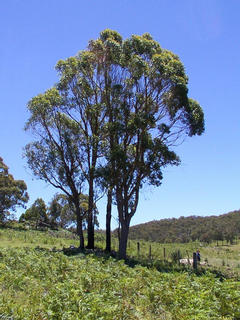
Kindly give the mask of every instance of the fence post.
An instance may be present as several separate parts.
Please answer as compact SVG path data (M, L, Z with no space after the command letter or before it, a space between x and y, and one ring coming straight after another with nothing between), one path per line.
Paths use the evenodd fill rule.
M149 247L149 258L151 261L151 244Z
M196 252L193 252L193 267L196 271L197 269L197 257Z
M139 260L140 250L140 244L141 243L137 242L137 254Z
M166 260L166 248L164 246L163 251L164 260Z

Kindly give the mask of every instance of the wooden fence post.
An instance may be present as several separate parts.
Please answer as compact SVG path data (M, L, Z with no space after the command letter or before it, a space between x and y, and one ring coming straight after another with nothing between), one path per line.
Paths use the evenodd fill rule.
M163 251L164 260L166 260L166 248L164 246Z
M151 244L149 247L149 259L151 259Z

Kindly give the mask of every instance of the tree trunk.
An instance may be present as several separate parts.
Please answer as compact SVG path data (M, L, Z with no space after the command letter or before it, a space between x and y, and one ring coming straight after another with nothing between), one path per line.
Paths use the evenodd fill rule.
M80 207L76 208L77 222L77 233L79 237L80 243L79 247L82 251L84 248L84 238L82 224L82 217L80 212L80 208L78 208Z
M111 252L111 219L112 201L112 188L109 188L108 193L107 211L106 212L106 250L107 252Z
M87 248L90 249L94 249L94 227L93 218L94 200L93 179L94 178L90 177L89 186L89 199L88 208L88 244Z
M129 227L130 221L127 221L125 220L121 222L120 238L119 245L119 257L122 259L126 259L127 241L128 241Z
M120 233L121 227L120 221L118 218L118 226L117 230L118 240L120 243L120 239L121 235Z

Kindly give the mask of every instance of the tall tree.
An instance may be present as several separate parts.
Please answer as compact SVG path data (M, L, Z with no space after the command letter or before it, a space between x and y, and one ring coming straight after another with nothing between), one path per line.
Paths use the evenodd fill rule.
M103 142L103 128L106 115L105 104L104 100L105 88L103 70L101 66L102 60L101 51L92 46L90 42L87 50L80 51L78 55L65 60L60 60L57 64L56 68L60 76L60 80L57 87L61 96L64 97L64 103L65 107L63 111L75 124L79 129L81 133L81 150L84 160L79 162L79 166L88 184L88 248L94 249L94 217L95 203L97 195L97 183L96 174L97 164L103 152L102 146Z
M181 142L186 136L201 135L204 130L204 117L200 105L195 101L188 98L187 77L180 59L170 51L162 49L159 44L148 34L140 36L134 36L124 41L117 32L110 30L105 30L100 35L99 39L91 43L91 48L95 48L102 57L102 68L104 72L104 99L108 122L105 127L106 139L107 143L105 157L107 161L103 167L102 172L109 186L113 187L113 192L117 206L120 225L120 234L119 251L120 257L125 258L130 222L137 209L139 198L139 192L145 182L159 187L162 179L162 168L168 165L176 165L180 164L180 159L172 149L176 144Z
M36 97L31 100L28 106L32 115L25 128L27 129L31 128L40 140L27 146L26 151L28 162L34 173L38 177L45 180L66 193L75 203L76 208L79 207L79 196L81 192L79 188L79 177L88 184L88 248L94 249L94 216L96 196L96 168L98 159L101 153L101 146L102 126L104 121L105 115L104 105L102 99L104 88L98 68L98 52L89 50L81 51L77 56L64 60L60 60L57 64L56 68L61 78L55 87ZM77 223L82 224L82 218L80 214L76 215L81 218Z
M11 174L9 173L8 168L1 157L0 158L0 221L4 221L7 217L9 213L9 209L15 211L17 206L19 206L24 207L27 202L29 198L27 192L27 187L24 181L22 180L15 180Z
M118 32L107 29L100 33L99 39L89 42L88 48L82 51L75 57L59 61L56 68L60 75L60 79L56 86L43 95L34 98L30 104L30 110L32 114L31 123L40 125L35 132L42 137L43 129L45 136L35 150L41 150L38 159L34 164L33 169L39 165L42 152L49 154L51 164L52 152L46 151L54 148L46 145L49 140L53 141L53 145L56 151L53 158L61 159L56 170L44 160L45 166L35 172L41 177L43 169L49 174L47 180L56 183L56 172L58 177L64 178L73 195L71 174L80 175L87 181L89 201L88 206L88 248L94 248L94 227L93 220L94 198L96 194L97 178L100 173L109 196L107 220L109 223L111 203L110 199L112 195L117 205L120 227L120 236L119 251L121 257L125 258L130 221L136 211L139 199L139 191L145 182L157 186L161 184L162 176L162 168L168 165L178 165L181 161L172 149L174 145L181 142L186 136L199 135L204 131L204 117L201 108L197 102L188 98L187 79L182 63L176 55L169 51L161 48L158 42L154 41L150 35L134 36L124 41ZM68 139L61 133L62 127L55 124L54 132L49 135L49 130L59 117L64 123L64 132L68 132ZM55 115L50 117L42 116L46 109L51 114L54 109ZM72 162L65 159L69 156L65 149L73 155ZM35 122L34 110L38 110ZM57 187L62 188L58 182ZM66 148L62 151L63 144ZM42 150L44 143L46 148ZM74 163L74 169L70 166Z
M72 204L74 205L77 219L77 227L80 240L80 248L84 249L84 240L82 228L83 217L80 207L79 197L82 193L83 176L78 164L82 161L81 144L81 133L73 120L60 111L64 106L64 99L56 88L53 88L35 97L29 102L28 107L31 115L24 129L31 130L38 139L25 147L25 154L29 166L32 170L35 176L49 183L56 188L61 190L65 193Z

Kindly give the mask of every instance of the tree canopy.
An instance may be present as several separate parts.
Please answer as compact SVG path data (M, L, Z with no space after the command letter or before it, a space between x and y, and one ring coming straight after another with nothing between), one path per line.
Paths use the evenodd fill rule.
M73 205L66 195L64 194L56 194L51 201L48 208L48 217L51 223L53 223L63 228L67 228L71 226L76 226L77 224L77 219L75 209ZM80 206L81 214L83 218L83 227L86 228L87 224L88 202L88 196L83 194L82 193L79 197L79 202ZM95 208L94 217L94 221L95 225L99 226L99 223L97 219L97 208Z
M123 41L121 37L117 32L110 30L104 30L100 35L99 39L90 43L90 49L97 54L101 62L99 68L102 72L101 82L104 86L103 102L106 113L105 129L106 135L105 163L100 168L100 174L107 185L112 187L117 206L120 225L120 235L119 252L121 257L125 257L128 233L131 219L137 209L139 198L139 192L145 182L159 187L163 176L162 169L168 165L178 165L181 161L172 148L187 136L200 135L204 132L204 116L200 105L192 99L188 98L187 78L183 65L177 55L167 50L162 49L159 44L148 34L140 36L134 35L130 38Z
M188 136L201 135L204 130L204 115L199 103L188 97L188 80L182 63L177 55L165 49L147 33L140 36L134 35L124 41L118 32L106 28L97 40L90 41L87 49L79 52L76 56L58 62L56 67L60 78L57 84L51 89L33 98L28 105L31 116L25 128L33 130L39 139L26 147L28 162L35 175L65 192L74 201L76 210L79 210L79 195L83 186L88 185L88 247L94 248L93 208L99 180L108 192L108 199L114 198L117 207L120 226L120 235L119 252L121 257L125 257L130 222L137 209L139 198L139 192L145 182L159 187L163 177L162 169L168 165L178 165L180 160L173 148ZM78 213L79 223L82 224L82 215Z
M24 207L27 202L29 198L27 191L26 183L22 180L15 180L13 176L9 173L7 165L4 163L2 158L0 156L0 221L4 221L9 215L9 210L15 211L18 206Z

